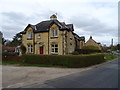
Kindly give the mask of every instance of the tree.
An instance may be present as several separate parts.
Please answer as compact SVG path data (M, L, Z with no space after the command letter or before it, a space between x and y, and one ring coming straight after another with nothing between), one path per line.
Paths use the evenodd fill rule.
M102 52L108 52L109 46L108 48L105 44L103 47L102 45Z
M117 49L120 50L120 44L117 44Z
M2 36L2 45L6 45L5 44L7 40L5 40Z
M22 54L25 54L26 50L26 47L22 44L21 43L20 49L22 50Z
M16 46L14 47L19 46L20 46L22 42L22 35L19 33L18 33L12 38L14 39L10 42L9 46Z

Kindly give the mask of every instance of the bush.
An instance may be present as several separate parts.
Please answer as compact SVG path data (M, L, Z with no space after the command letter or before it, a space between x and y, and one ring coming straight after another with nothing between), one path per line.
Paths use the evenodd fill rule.
M88 46L84 46L83 49L95 50L100 50L99 47L94 46L90 45Z
M74 55L79 55L79 52L77 51L75 51L70 54Z
M20 47L22 51L22 54L25 54L26 50L26 47L22 44Z
M3 51L2 56L18 56L18 53L16 52L4 52Z
M23 57L21 56L2 56L2 60L3 62L6 61L10 61L8 62L12 61L19 62L23 62Z
M96 53L100 53L102 51L100 50L88 49L77 49L76 52L78 52L80 54L87 54Z
M93 54L95 55L82 55L84 56L76 55L63 55L65 56L59 55L26 55L22 56L24 57L24 63L28 64L32 64L47 65L59 66L70 67L84 67L92 65L101 63L105 61L104 59L104 55L102 54L95 54L97 55Z

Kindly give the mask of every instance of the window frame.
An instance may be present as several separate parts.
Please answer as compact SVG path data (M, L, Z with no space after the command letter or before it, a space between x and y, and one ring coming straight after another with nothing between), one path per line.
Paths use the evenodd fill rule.
M51 53L58 54L58 44L51 44Z
M37 38L41 38L40 32L39 34L38 32Z
M52 29L51 32L51 37L58 37L58 29Z
M28 53L33 53L33 45L29 44L28 47Z
M30 31L28 33L27 39L32 39L33 37L33 33L34 32Z

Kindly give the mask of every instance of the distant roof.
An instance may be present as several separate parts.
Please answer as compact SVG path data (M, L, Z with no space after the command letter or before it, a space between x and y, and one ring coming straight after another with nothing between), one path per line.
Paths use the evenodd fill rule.
M89 39L86 43L90 40L91 40L98 44L102 44L100 42L96 42L92 37L91 35Z
M62 30L72 30L73 31L74 30L73 25L74 24L67 24L67 25L62 23L57 20L46 20L48 21L43 21L35 25L28 24L28 25L22 33L21 31L22 34L26 33L26 29L29 27L31 27L34 31L35 33L40 32L48 32L50 28L50 26L54 24L58 25L59 29Z
M2 46L3 51L4 50L11 51L15 51L15 49L16 47L4 46Z

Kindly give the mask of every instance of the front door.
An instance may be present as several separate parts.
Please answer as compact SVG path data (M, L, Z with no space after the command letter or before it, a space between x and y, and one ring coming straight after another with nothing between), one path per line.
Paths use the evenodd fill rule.
M40 54L43 54L43 46L41 46L39 52L40 50Z

